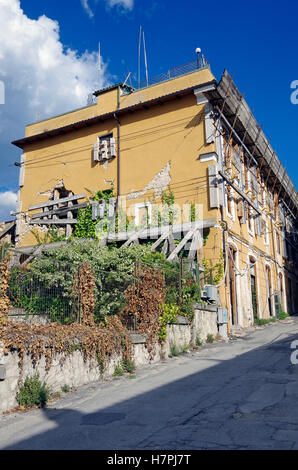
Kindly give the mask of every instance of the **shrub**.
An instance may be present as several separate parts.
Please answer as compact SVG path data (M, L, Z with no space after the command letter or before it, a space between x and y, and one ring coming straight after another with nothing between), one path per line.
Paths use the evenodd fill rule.
M276 316L278 320L282 320L286 319L289 315L285 312L284 312L282 307L280 303L278 303L278 307L277 311Z
M19 388L17 396L17 401L20 405L26 407L24 408L29 408L35 406L44 407L50 396L50 390L45 383L41 383L39 379L39 375L37 374L32 377L26 377L25 381Z
M206 342L209 343L213 343L214 341L214 336L212 334L208 334L207 337Z
M197 346L201 347L203 343L202 342L199 336L197 336L196 339L196 346Z
M133 361L129 359L124 359L122 362L122 366L124 370L125 371L131 374L132 373L135 371L135 365Z
M180 353L180 351L178 347L175 343L171 343L170 346L170 355L168 356L173 357L178 356Z
M149 255L149 247L139 246L135 246L123 247L119 249L115 247L110 248L98 246L98 242L91 240L72 240L64 246L48 250L39 257L34 260L31 265L31 276L50 289L54 287L61 289L65 298L74 303L73 287L79 267L85 263L89 263L95 278L95 294L96 300L94 310L95 318L97 322L103 321L105 317L115 314L126 305L124 293L128 286L133 283L136 259Z
M117 362L113 375L115 377L124 375L124 372L123 367L121 362L119 362L118 364Z

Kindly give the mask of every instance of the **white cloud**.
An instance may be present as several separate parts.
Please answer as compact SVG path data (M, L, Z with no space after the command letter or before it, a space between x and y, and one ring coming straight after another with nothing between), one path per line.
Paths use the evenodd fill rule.
M127 10L132 10L134 5L134 0L106 0L109 7L119 6Z
M0 222L2 221L9 220L13 218L10 214L10 210L11 211L16 209L17 195L17 194L11 191L6 191L4 192L0 192Z
M81 0L81 3L86 12L90 18L93 18L94 16L94 14L90 7L88 3L88 0Z
M11 166L18 158L20 151L15 149L10 145L10 141L24 136L26 124L85 105L89 93L108 84L106 68L102 61L101 74L98 73L98 54L86 52L82 54L70 49L66 49L60 39L58 22L43 15L37 20L30 19L21 9L20 0L0 0L0 78L5 84L5 105L0 105L0 186L7 186L12 187L12 183L18 179L16 169Z

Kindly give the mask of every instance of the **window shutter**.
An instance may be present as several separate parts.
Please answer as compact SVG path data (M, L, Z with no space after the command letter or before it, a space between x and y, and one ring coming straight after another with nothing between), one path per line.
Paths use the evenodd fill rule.
M215 138L215 129L214 122L212 114L212 106L210 103L206 103L208 104L205 104L205 133L206 143L210 143L214 142Z
M93 152L93 160L96 162L100 161L99 160L99 145L97 141L94 145Z
M110 138L110 156L111 158L116 157L116 142L115 138L111 137L113 138Z
M25 167L26 155L24 154L21 155L20 164L19 181L19 186L22 187L24 186L25 171Z

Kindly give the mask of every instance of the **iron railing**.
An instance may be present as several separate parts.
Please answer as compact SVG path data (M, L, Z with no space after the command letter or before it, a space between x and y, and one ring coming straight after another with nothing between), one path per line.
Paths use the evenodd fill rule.
M143 80L138 84L136 88L140 89L157 84L161 82L169 80L207 67L209 65L207 61L203 55L195 61L173 68L169 69L167 72L148 78L148 80Z

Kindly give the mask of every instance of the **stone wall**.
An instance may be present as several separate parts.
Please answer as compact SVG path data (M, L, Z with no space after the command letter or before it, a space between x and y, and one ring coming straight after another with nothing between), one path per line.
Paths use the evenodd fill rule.
M207 339L208 334L211 334L214 338L218 335L217 314L217 307L212 305L194 304L195 314L193 322L193 333L197 335L201 341L201 342L205 343Z
M24 323L28 325L45 325L50 323L51 321L50 317L46 314L34 314L36 315L27 314L25 310L20 308L13 308L8 311L8 319L13 322L15 322Z
M18 388L18 384L28 376L32 376L38 373L41 381L45 381L53 393L60 391L63 385L74 387L97 381L101 378L111 377L118 362L122 359L120 355L115 354L108 362L103 375L101 375L97 362L84 361L80 351L75 351L69 355L58 354L53 361L48 372L45 367L45 358L41 358L33 368L30 356L24 356L22 375L20 376L18 353L14 352L4 355L4 349L0 347L0 368L5 369L6 375L5 379L0 381L0 412L12 409L17 406L16 395ZM133 344L133 359L137 368L168 358L172 345L176 345L177 349L180 351L195 343L197 335L204 343L209 332L215 337L217 333L217 318L216 307L196 305L195 309L194 320L191 325L184 317L178 317L176 324L167 325L167 339L164 345L156 344L154 354L149 354L146 344L146 336L132 332L131 336Z

